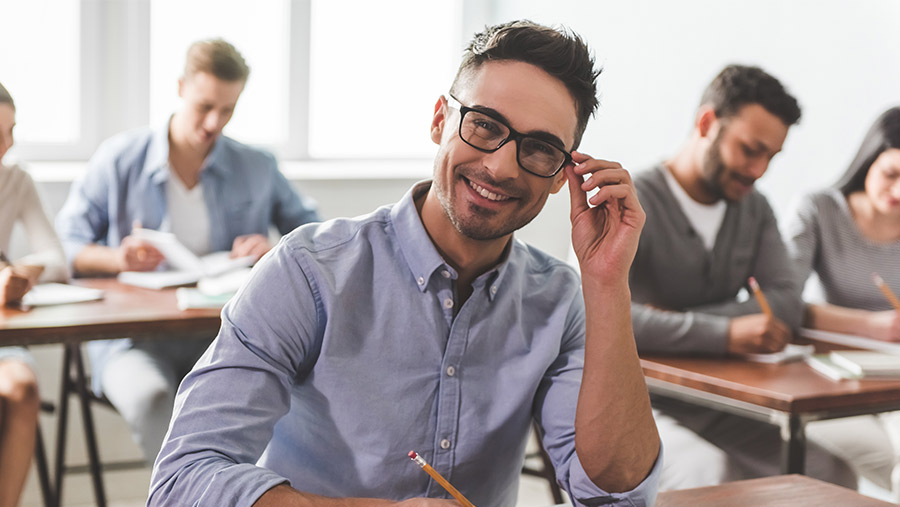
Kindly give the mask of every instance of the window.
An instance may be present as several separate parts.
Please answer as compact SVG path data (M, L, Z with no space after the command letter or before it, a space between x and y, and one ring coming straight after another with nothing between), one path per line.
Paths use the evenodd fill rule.
M245 0L156 0L151 3L150 30L150 117L153 125L162 124L179 106L176 83L182 74L187 47L196 40L221 37L235 46L251 68L251 73L234 115L225 130L226 134L247 143L280 146L288 142L288 110L284 105L288 103L290 3L285 0L254 2L251 9Z
M417 0L395 0L387 2L361 2L349 0L314 0L312 4L309 152L315 158L368 157L426 157L435 153L428 129L436 100L440 94L447 93L462 51L461 17L462 6L460 1L424 2Z
M239 140L270 149L283 160L420 159L433 155L428 129L435 101L449 86L471 27L481 28L490 9L472 0L443 0L432 2L409 0L268 0L250 4L242 0L160 0L104 1L8 0L4 5L4 18L12 21L0 33L0 79L10 90L18 104L17 153L27 161L86 160L101 141L127 128L160 124L180 106L176 85L183 69L185 52L192 41L219 36L236 45L251 67L250 79L225 133Z
M52 0L26 0L28 1L5 2L3 8L4 27L0 32L0 80L16 101L17 113L16 141L20 143L37 143L50 145L76 142L79 136L81 117L80 54L79 50L80 26L72 21L80 18L79 2L60 2Z

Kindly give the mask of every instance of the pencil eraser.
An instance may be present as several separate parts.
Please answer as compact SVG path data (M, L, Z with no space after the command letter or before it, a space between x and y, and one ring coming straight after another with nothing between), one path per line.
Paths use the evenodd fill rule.
M408 454L409 458L414 460L417 457L417 453L414 451L410 451Z
M759 285L755 277L751 276L748 280L751 287L751 288L755 289L759 287Z

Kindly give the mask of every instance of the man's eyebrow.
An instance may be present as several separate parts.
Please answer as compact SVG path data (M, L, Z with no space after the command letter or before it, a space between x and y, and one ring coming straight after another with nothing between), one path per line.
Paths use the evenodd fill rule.
M523 132L521 133L553 144L565 151L566 151L565 144L559 137L554 134L547 131L539 130L535 130L536 131ZM512 128L509 121L502 113L492 108L475 104L475 105L469 107L472 109L489 116L504 123L507 127Z

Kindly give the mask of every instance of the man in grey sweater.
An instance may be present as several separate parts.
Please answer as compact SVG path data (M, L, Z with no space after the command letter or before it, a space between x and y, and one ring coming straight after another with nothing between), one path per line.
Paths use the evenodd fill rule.
M779 81L759 68L730 65L715 78L703 95L689 139L675 156L635 177L635 187L648 217L630 274L633 324L639 351L644 354L723 356L731 354L775 352L783 348L802 317L801 295L773 212L765 197L754 189L754 182L764 174L772 158L781 150L790 126L798 122L801 113L796 99L787 93ZM779 473L780 437L776 426L656 397L653 404L661 437L668 450L660 490L704 486L732 480ZM857 479L845 464L812 444L806 456L809 475L855 488ZM771 306L774 316L764 314L754 299L745 296L750 276L756 277Z

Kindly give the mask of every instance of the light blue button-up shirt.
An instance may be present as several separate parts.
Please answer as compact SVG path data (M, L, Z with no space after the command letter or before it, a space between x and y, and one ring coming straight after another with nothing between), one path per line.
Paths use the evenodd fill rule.
M578 276L571 267L519 241L513 241L504 262L475 280L472 294L460 308L453 286L458 273L441 258L424 229L413 201L429 187L420 183L396 205L383 207L368 216L304 226L288 236L256 266L249 282L225 308L220 334L179 388L171 429L155 465L148 505L250 505L269 489L287 481L298 490L334 497L450 497L406 455L413 449L478 506L514 506L531 420L537 419L560 481L579 505L648 505L654 500L660 463L637 489L623 494L606 494L588 479L574 448L574 418L584 359L584 306Z
M188 220L192 217L170 217L167 209L166 186L170 173L168 166L169 149L168 122L156 129L142 128L119 134L103 142L91 159L83 176L75 182L64 205L56 217L56 228L70 263L86 245L93 244L116 247L131 233L133 223L138 220L144 228L168 230L168 220ZM249 234L262 234L268 236L270 226L274 226L284 234L303 224L319 220L314 202L298 195L280 171L273 156L266 152L243 144L221 135L205 160L200 176L210 223L210 245L213 251L230 250L236 237ZM127 347L129 341L91 342L88 347L95 372L95 389L99 389L100 373L109 354Z

